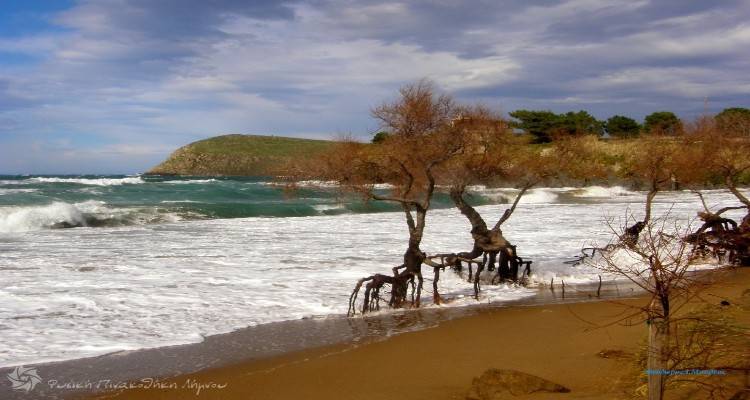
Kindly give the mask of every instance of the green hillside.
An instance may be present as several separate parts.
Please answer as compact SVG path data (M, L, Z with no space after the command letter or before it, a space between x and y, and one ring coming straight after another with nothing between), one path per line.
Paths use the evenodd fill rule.
M148 171L151 174L169 174L199 176L214 176L221 175L244 176L265 176L279 174L287 162L293 159L297 160L313 157L320 154L335 143L331 141L268 136L232 134L214 137L189 144L178 149L169 156L165 161Z

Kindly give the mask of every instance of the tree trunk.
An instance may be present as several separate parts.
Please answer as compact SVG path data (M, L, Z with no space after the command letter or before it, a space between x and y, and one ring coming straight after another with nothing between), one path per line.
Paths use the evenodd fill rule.
M743 219L740 225L739 224L739 229L740 233L750 233L750 212L748 212L748 213Z
M668 367L667 363L669 338L670 310L669 294L665 289L659 274L663 267L653 256L649 259L651 274L650 280L654 288L654 294L648 307L649 323L649 336L647 366L648 374L648 394L649 400L663 400L666 378L665 371Z
M461 213L466 216L472 226L472 232L483 234L488 231L487 224L477 211L467 203L464 201L463 196L464 191L463 188L454 188L450 190L450 196L452 200Z
M498 270L498 276L501 283L510 278L511 274L511 270L510 265L512 262L507 251L502 251L498 254L500 255L500 260Z
M421 293L423 285L423 277L421 271L421 266L425 259L425 255L419 248L419 243L414 241L410 241L410 245L404 255L404 271L395 274L397 282L401 287L397 288L394 283L392 290L397 291L398 297L392 306L397 308L401 306L406 299L406 281L409 280L417 279L416 290L416 295L413 294L414 298L413 302L415 307L419 307L421 302Z
M497 260L498 252L496 251L491 251L488 253L487 270L490 271L494 271L495 269L495 264Z
M663 400L665 377L664 372L667 368L666 349L668 338L668 321L658 318L653 318L649 324L649 337L647 367L648 373L648 400Z
M651 218L652 204L655 197L658 191L656 184L654 183L651 189L647 195L646 203L645 208L645 215L643 221L644 224L648 224Z
M515 246L511 246L510 269L510 279L514 282L518 282L518 277L519 263L520 259L517 255L515 250Z

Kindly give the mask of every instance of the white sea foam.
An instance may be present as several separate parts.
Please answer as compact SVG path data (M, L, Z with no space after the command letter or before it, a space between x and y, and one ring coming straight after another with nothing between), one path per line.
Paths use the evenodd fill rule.
M309 180L305 181L301 181L294 183L297 185L301 187L337 187L340 185L335 181L326 181L312 180Z
M407 236L402 212L291 218L252 218L196 221L110 228L30 231L22 234L0 234L0 325L3 339L0 343L0 366L92 356L112 351L196 342L207 335L231 331L245 326L313 316L345 314L355 280L374 273L387 273L402 257ZM588 265L570 266L562 262L578 254L580 249L593 243L605 244L611 237L602 218L622 215L631 204L624 198L617 197L574 204L545 204L523 203L503 228L504 234L518 246L520 256L533 260L532 269L536 282L560 281L579 283L596 281L602 272ZM466 219L455 209L431 210L422 248L429 254L469 250L472 244ZM690 218L701 206L691 193L666 193L657 197L654 214L659 215L671 207L674 215ZM444 298L455 300L447 306L474 304L471 286L448 270L442 274L439 287ZM48 211L34 213L74 219L91 212L107 213L109 206L96 201L83 204L51 204ZM483 285L481 302L515 300L535 293L527 288ZM507 204L477 207L489 222L501 215ZM723 206L737 203L734 197L723 193L711 193L710 202ZM427 290L422 304L429 304L431 295Z
M307 181L299 181L294 184L300 187L306 187L329 188L335 188L340 186L338 182L334 181L305 180ZM393 185L385 183L380 184L375 184L371 186L375 189L381 189L383 190L393 188ZM268 183L271 184L278 184L276 183Z
M21 193L31 193L36 192L39 190L37 189L29 188L27 189L23 188L19 189L15 188L10 189L4 188L0 188L0 195L9 195Z
M171 184L192 184L207 183L216 182L219 180L215 179L211 178L212 179L203 179L181 180L174 180L164 181L160 183Z
M520 192L520 189L510 188L488 188L482 185L475 185L467 188L470 193L475 193L491 201L501 203L512 203ZM535 204L550 204L558 201L558 194L562 190L555 188L535 188L527 191L518 203Z
M553 203L558 199L558 195L552 189L547 188L530 189L521 199L519 203L534 204L549 204Z
M97 225L143 224L159 222L175 222L181 220L182 216L172 213L161 213L152 207L132 208L110 208L104 202L96 200L90 200L77 203L54 202L50 204L29 206L0 206L0 233L16 233L34 231L58 227L83 227L88 226L93 222Z
M40 229L47 228L56 224L64 223L68 223L76 225L82 225L86 223L82 211L73 205L62 202L55 202L49 205L41 206L15 207L4 207L0 208L0 232L23 232Z
M318 204L312 206L315 210L319 212L324 213L328 211L333 211L344 210L346 209L344 204Z
M14 181L18 183L71 183L85 185L104 186L108 186L128 184L141 184L146 182L140 177L110 178L68 178L46 177L35 177L20 181Z
M637 192L630 191L620 186L613 186L609 187L599 186L591 186L578 189L573 189L573 194L577 197L590 197L609 198L619 196L627 196L638 195Z

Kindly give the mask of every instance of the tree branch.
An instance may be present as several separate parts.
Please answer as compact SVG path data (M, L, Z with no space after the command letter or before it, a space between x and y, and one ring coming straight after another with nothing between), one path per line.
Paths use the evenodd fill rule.
M725 212L732 210L746 209L749 207L747 206L735 206L731 207L725 207L721 209L720 209L715 213L714 214L718 216Z
M435 185L435 178L432 171L433 168L449 159L462 151L462 147L459 145L455 145L451 150L447 152L441 157L428 163L425 169L425 174L428 180L428 185L427 190L425 194L425 200L423 203L424 210L429 209L431 199L434 191Z
M368 194L372 199L380 201L389 201L396 202L410 206L421 206L421 204L413 200L409 200L405 198L399 197L383 196L377 195L373 193Z
M499 229L503 223L507 221L515 210L521 198L526 192L529 189L533 186L533 183L527 182L522 188L520 192L517 195L512 205L509 209L506 209L504 213L498 221L493 228L493 230Z
M408 169L402 161L397 159L394 156L393 160L394 160L398 163L400 168L402 171L407 177L407 182L406 189L403 194L403 198L408 198L408 196L411 192L414 180L414 176L413 175Z
M412 215L410 207L406 204L402 203L402 207L405 213L408 228L409 228L410 235L413 235L416 229L415 223Z
M736 185L733 178L728 174L725 179L725 183L732 194L740 200L745 206L750 207L750 199L749 199L737 189Z
M708 206L702 193L698 190L692 190L693 193L697 195L700 199L705 211L709 213L710 213L710 210Z

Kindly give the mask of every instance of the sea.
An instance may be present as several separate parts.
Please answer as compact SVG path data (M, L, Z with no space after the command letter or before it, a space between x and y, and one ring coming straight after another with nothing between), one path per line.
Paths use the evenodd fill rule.
M347 312L349 296L357 279L376 273L388 273L402 258L408 235L402 211L390 204L365 200L342 192L330 182L299 182L293 189L269 179L144 176L85 176L0 176L0 367L76 359L123 351L201 342L208 336L281 321L340 317ZM449 270L441 275L439 290L449 303L439 306L431 305L431 270L425 270L426 282L423 303L427 307L461 307L484 303L504 303L532 296L549 281L583 284L597 281L602 271L585 264L571 264L583 247L604 245L614 239L613 231L642 215L645 193L619 186L535 188L524 197L503 230L523 258L534 261L528 287L509 284L485 285L478 300L473 298L472 284ZM430 210L422 249L429 254L471 250L468 220L452 207L447 195L438 193ZM667 215L683 224L691 224L702 206L697 196L689 191L671 191L657 195L654 215ZM516 189L473 186L467 198L492 225L518 193ZM737 205L733 195L721 190L704 191L710 208Z

